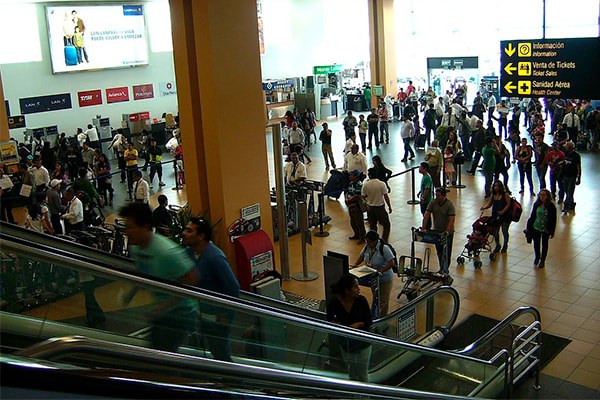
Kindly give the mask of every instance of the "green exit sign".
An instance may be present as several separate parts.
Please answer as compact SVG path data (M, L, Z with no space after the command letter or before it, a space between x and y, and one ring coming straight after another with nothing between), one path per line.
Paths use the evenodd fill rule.
M313 74L317 75L320 74L338 73L342 71L343 67L341 64L333 64L335 65L319 66L314 66L313 69Z

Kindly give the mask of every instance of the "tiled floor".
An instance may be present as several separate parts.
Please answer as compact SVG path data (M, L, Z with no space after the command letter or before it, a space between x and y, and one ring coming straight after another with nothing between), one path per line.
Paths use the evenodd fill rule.
M599 153L583 153L583 171L582 184L576 188L575 198L578 204L575 215L559 216L556 235L550 242L550 249L545 269L533 268L533 249L522 234L535 199L528 194L519 196L518 170L514 166L509 170L510 178L509 183L525 210L521 222L511 224L508 252L492 262L482 257L483 267L479 270L475 269L472 262L466 262L464 266L457 266L455 261L464 246L467 234L471 232L471 225L480 215L479 207L484 204L483 193L483 176L463 174L462 181L467 187L460 190L452 189L449 198L455 203L457 210L456 231L453 249L453 262L450 271L454 279L454 286L461 294L460 320L474 312L494 318L502 318L521 305L537 306L542 315L543 329L550 333L568 338L573 341L544 369L543 373L594 389L600 389L600 252L595 242L600 238L600 210L591 200L600 196L600 176L594 172L600 167ZM328 249L345 253L354 261L362 248L347 238L352 234L346 207L341 201L326 200L327 213L334 219L324 228L331 234L325 238L313 237L313 244L308 251L309 270L320 273L320 279L311 282L287 281L283 285L285 290L316 298L324 298L324 285L322 277L322 256ZM418 207L406 204L411 198L411 180L409 173L390 180L393 212L390 216L392 227L390 240L399 255L410 254L410 228L421 224L421 215ZM423 151L418 152L415 161L402 164L403 146L399 136L399 123L391 123L391 143L374 152L367 151L367 159L378 153L386 165L396 173L417 165L423 158ZM326 181L328 176L325 170L319 145L313 145L310 153L313 161L307 167L309 179ZM328 122L334 133L333 149L337 166L342 165L343 133L340 119L330 118ZM290 238L291 274L302 271L302 265L299 234ZM407 298L395 299L402 286L401 280L396 278L390 302L392 308L399 306ZM421 257L425 246L419 243L416 249ZM437 260L432 256L432 269L437 269ZM534 177L535 188L539 190L539 181ZM370 290L363 290L363 294L370 298ZM271 151L271 135L266 138ZM274 174L271 160L271 183ZM416 181L418 186L421 178L417 174Z
M594 172L600 168L599 154L583 153L583 183L576 189L577 212L573 215L559 217L555 238L551 240L549 254L545 269L533 268L533 249L526 241L522 233L535 198L516 194L516 198L523 203L524 213L520 222L511 224L509 250L494 262L482 257L483 269L474 269L472 261L458 267L454 261L450 269L455 287L461 294L460 320L473 313L501 319L517 307L523 305L535 306L541 311L543 328L547 332L572 339L570 345L543 370L545 374L593 389L600 389L600 254L596 242L600 237L600 210L591 200L600 198L600 176ZM310 282L286 281L283 286L284 290L318 299L324 299L324 285L322 277L322 256L328 249L345 253L354 261L362 247L347 239L351 234L347 211L343 201L326 200L327 213L334 219L324 228L331 234L325 238L313 237L313 245L308 247L308 269L319 273L319 279ZM411 198L411 184L410 173L390 180L393 211L391 215L392 229L390 240L399 254L410 254L410 228L421 224L421 217L418 207L406 204ZM457 208L456 232L453 249L453 261L462 249L473 222L480 214L479 208L483 203L483 175L474 176L463 174L462 181L467 187L460 190L452 189L449 196ZM423 151L417 152L417 159L407 164L399 162L403 154L402 142L399 138L399 123L391 123L391 143L372 153L367 153L368 160L378 153L386 165L396 173L419 164L423 157ZM313 161L307 167L309 179L324 181L328 178L320 152L320 145L313 145L310 155ZM334 133L333 147L337 165L342 165L343 133L340 119L330 118L328 122ZM291 274L302 271L300 235L290 237ZM183 204L186 200L185 191L171 191L172 181L167 171L165 179L167 185L162 192L168 196L172 204ZM390 304L392 309L406 302L406 298L395 299L402 286L401 280L396 277ZM270 178L273 183L272 136L267 134L266 141L269 148ZM509 172L511 188L518 190L518 172L514 166ZM118 187L115 208L105 210L108 214L117 210L123 189ZM425 246L417 243L418 256L422 256ZM437 269L435 254L433 250L432 269ZM156 206L156 188L150 204ZM363 293L370 299L370 291L363 289ZM417 174L416 181L418 186L421 178ZM534 186L539 187L536 177Z

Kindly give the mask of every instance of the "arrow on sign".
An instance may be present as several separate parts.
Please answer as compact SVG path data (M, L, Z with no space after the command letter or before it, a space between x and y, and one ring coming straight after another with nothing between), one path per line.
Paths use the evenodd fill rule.
M516 50L517 49L512 46L512 43L509 43L508 48L505 48L504 50L506 54L510 57L515 53Z
M509 94L512 94L512 91L518 88L517 87L517 86L512 83L513 82L508 82L504 87Z
M512 72L516 71L517 68L512 65L512 63L508 63L505 67L504 70L510 75L512 75Z

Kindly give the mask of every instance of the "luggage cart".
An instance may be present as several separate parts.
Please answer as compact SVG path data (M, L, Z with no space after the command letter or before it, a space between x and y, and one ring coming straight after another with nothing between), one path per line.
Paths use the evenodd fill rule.
M398 276L405 282L403 288L397 296L398 300L404 293L409 301L410 301L421 295L424 289L432 287L436 284L451 285L454 279L449 275L439 274L429 270L431 249L426 247L423 259L416 257L415 246L416 242L438 245L442 245L444 250L444 255L446 254L445 249L447 242L447 237L446 233L438 233L430 231L421 231L417 228L412 227L411 230L411 252L410 256L403 255L399 257Z

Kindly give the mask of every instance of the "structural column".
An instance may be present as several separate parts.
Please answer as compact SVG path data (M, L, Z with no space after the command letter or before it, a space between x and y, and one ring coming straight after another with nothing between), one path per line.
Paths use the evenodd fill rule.
M212 223L223 219L216 228L218 232L215 242L225 251L234 266L233 246L228 242L227 227L240 217L240 209L254 203L260 203L263 229L272 237L272 223L269 191L264 104L262 91L256 2L231 0L170 0L173 35L173 49L183 147L185 156L186 188L189 203L194 214L201 213L209 216Z
M8 141L10 138L8 126L7 109L6 111L5 101L2 82L1 69L0 71L0 142Z
M395 98L397 91L396 48L395 39L394 0L368 0L369 16L370 45L371 65L371 81L373 85L380 85L384 86L384 95L389 94Z

